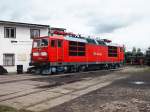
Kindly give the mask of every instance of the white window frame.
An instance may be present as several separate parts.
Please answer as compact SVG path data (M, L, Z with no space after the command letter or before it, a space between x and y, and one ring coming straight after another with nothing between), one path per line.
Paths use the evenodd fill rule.
M4 27L4 38L16 38L16 27ZM13 37L11 33L13 32L11 32L12 28L14 31L14 35ZM9 31L8 30L9 34L8 35L6 30L8 29Z
M3 56L3 65L6 66L15 66L15 54L11 53L4 53ZM10 65L9 62L5 62L8 61L6 56L9 56L7 55L12 56L12 60L10 61L12 61Z
M33 39L37 37L40 37L40 29L36 29L32 28L30 30L30 38ZM38 31L38 36L34 35L35 36L32 35L34 31ZM35 34L35 33L34 32L34 34Z

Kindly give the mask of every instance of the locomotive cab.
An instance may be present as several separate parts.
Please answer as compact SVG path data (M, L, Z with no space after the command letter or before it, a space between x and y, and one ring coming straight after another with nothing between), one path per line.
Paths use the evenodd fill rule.
M33 40L32 50L31 57L32 62L31 63L32 65L36 65L35 64L39 66L44 65L42 64L46 65L50 64L51 61L51 64L56 63L54 62L62 63L63 59L63 53L64 55L63 50L64 52L63 47L63 40L62 36L51 36L49 37L43 37L37 38Z
M48 53L49 55L49 38L48 37L44 37L42 38L37 38L33 40L32 51L31 56L32 62L30 63L35 64L46 62L47 62L48 58L49 58Z
M46 37L40 37L33 40L33 42L31 54L31 59L30 66L32 66L33 66L33 70L32 67L31 68L31 70L35 71L35 73L36 71L38 75L40 73L45 74L49 74L52 72L50 71L55 72L56 72L56 68L58 68L58 64L60 66L62 64L64 56L63 57L64 51L63 45L64 41L62 40L64 40L63 36L50 36ZM31 71L29 70L28 70L29 72Z

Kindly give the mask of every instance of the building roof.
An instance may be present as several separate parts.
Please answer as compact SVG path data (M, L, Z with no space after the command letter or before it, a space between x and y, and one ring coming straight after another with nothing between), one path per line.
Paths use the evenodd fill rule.
M50 26L49 25L35 24L28 23L16 22L8 21L4 21L0 20L0 24L9 25L14 25L21 26L32 27L45 28L49 28Z
M51 26L50 30L54 30L61 31L65 31L67 29L64 28L52 27Z

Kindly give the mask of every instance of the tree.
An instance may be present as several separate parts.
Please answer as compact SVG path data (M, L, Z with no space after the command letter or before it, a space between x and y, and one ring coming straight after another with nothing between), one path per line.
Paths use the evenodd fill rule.
M135 47L133 47L132 51L132 55L135 56L137 51Z
M142 50L139 48L138 47L136 54L138 56L144 56L144 53L140 51Z
M147 65L150 65L150 46L146 52L145 60Z
M137 50L137 53L141 53L141 49L139 47Z

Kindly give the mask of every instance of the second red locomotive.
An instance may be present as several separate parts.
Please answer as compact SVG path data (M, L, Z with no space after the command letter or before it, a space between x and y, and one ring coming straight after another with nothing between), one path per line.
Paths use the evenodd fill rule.
M37 38L33 40L33 44L31 56L31 61L30 65L33 66L31 70L41 74L48 74L55 73L61 71L65 72L80 71L85 71L86 69L95 68L99 68L103 67L110 68L114 68L118 67L123 63L124 59L124 50L123 46L115 45L113 45L110 41L103 39L105 40L99 40L90 38L86 38L69 33L58 31L54 31L52 36L42 37Z

